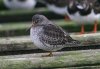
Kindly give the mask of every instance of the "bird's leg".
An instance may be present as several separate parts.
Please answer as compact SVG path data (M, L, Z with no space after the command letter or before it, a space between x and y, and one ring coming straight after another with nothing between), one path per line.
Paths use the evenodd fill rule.
M97 23L98 25L97 19L94 24L93 34L94 33L98 32L97 31Z
M48 55L42 55L42 57L52 57L53 55L51 51Z
M81 30L80 34L84 34L85 33L84 28L84 24L81 25Z
M70 18L67 16L65 16L65 21L70 21Z
M51 52L47 55L51 57L52 56L53 56L52 52Z

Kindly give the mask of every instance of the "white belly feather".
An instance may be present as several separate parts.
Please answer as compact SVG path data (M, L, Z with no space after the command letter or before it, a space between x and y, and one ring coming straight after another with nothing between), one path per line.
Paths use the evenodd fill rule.
M38 35L38 33L39 35L42 30L42 28L38 27L36 28L31 28L30 31L30 35L31 39L35 46L36 46L41 49L48 51L56 51L61 49L65 46L58 45L57 47L52 45L46 44L44 45L40 40Z
M68 16L69 16L71 20L75 21L75 22L80 24L84 23L88 24L87 23L93 24L95 21L96 19L98 21L100 17L100 14L95 14L93 10L91 13L92 14L90 14L86 16L81 16L78 11L77 13L76 13L72 15L68 14Z
M37 46L38 48L42 48L42 44L39 39L38 33L42 30L37 28L35 29L35 28L34 29L32 28L30 29L30 36L33 43L34 43L35 46ZM37 29L38 29L38 30Z

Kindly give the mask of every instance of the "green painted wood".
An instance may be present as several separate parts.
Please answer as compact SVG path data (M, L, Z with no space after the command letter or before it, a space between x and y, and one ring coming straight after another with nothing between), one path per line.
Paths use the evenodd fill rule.
M41 55L45 55L48 53L34 54L18 55L0 56L0 69L27 69L40 68L38 69L43 68L43 69L46 68L60 68L64 67L62 68L76 67L91 66L100 66L100 50L84 50L82 51L76 51L62 52L54 53L54 56L52 57L41 57Z
M100 66L82 66L80 67L72 67L60 68L53 68L56 69L100 69Z
M35 50L39 51L37 47L35 46L34 46L33 42L32 42L30 37L28 36L21 36L17 37L8 37L0 38L0 52L10 51L14 51L27 50L25 51L30 50ZM93 34L89 34L79 35L74 33L72 34L71 35L72 38L81 42L81 44L74 46L66 46L66 48L76 48L80 47L84 49L83 47L86 47L88 50L88 46L93 47L94 47L95 50L96 46L97 45L98 45L97 48L99 48L100 50L100 33Z
M14 36L27 35L29 34L29 30L27 31L26 32L27 28L29 28L30 25L31 27L31 22L12 22L10 23L0 24L0 37ZM60 26L64 29L69 32L80 32L81 25L78 25L77 23L70 21L66 21L62 19L58 20L54 20L54 24L55 23ZM85 25L85 30L86 32L90 32L90 34L93 30L93 25ZM98 32L100 29L100 22L98 25Z
M61 16L49 11L47 8L36 8L32 10L17 10L19 11L13 10L5 10L7 11L3 10L5 11L0 11L0 21L1 23L4 22L2 23L7 22L15 22L26 21L30 21L31 17L36 14L40 14L44 15L50 19L60 19L65 17ZM52 15L53 15L53 16L52 17Z

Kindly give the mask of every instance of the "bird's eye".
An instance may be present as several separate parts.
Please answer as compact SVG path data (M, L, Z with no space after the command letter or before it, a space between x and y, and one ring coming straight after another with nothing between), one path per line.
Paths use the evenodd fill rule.
M35 23L38 23L39 20L36 20Z

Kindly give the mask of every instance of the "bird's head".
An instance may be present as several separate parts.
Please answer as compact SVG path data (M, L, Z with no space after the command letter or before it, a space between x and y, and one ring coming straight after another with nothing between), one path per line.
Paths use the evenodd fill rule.
M32 23L30 27L25 31L27 31L31 28L36 26L46 24L48 22L45 22L49 20L43 15L37 14L35 14L32 18Z
M76 1L71 0L68 5L68 8L71 9L76 9L76 5L75 7L76 3L75 4Z
M75 4L78 10L88 10L90 7L90 3L86 0L78 0L80 1L76 1Z
M32 26L42 25L46 23L44 22L48 20L44 15L36 14L35 14L32 18Z

